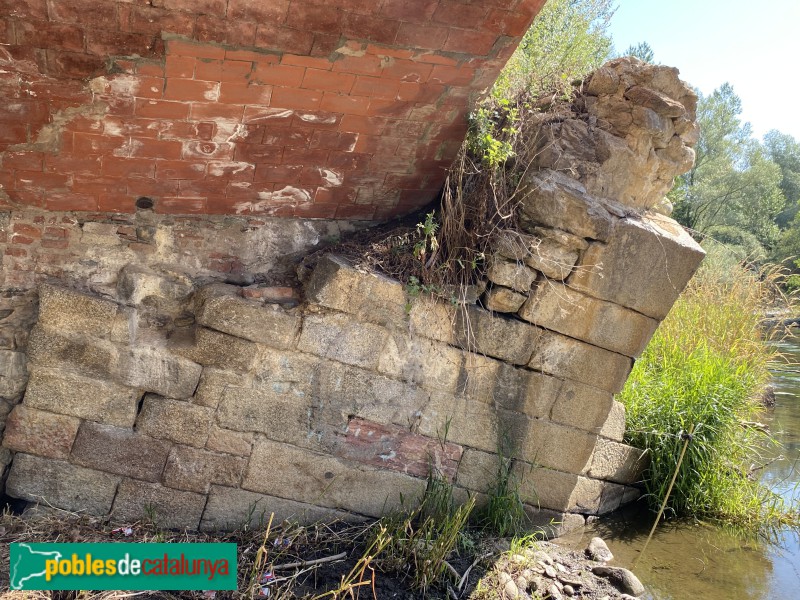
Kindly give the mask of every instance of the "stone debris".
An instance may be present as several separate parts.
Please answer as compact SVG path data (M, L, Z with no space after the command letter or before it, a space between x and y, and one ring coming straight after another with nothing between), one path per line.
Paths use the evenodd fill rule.
M605 563L610 562L614 557L610 550L602 538L595 537L591 539L586 551L587 556L593 560Z

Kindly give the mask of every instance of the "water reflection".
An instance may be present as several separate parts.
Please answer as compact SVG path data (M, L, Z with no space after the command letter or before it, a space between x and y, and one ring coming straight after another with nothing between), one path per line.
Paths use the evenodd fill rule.
M745 541L723 530L703 524L680 523L660 525L644 556L635 567L635 572L648 588L648 600L685 600L699 598L711 600L751 599L756 600L800 599L800 535L795 532L781 532L770 542ZM773 460L762 471L762 480L775 486L776 491L786 498L800 499L800 367L800 339L777 343L791 364L775 365L776 406L763 417L783 447L774 447L764 457L765 461ZM605 539L615 556L615 564L630 568L640 552L652 524L653 514L641 508L634 507L563 539L573 548L584 549L590 538L597 535Z

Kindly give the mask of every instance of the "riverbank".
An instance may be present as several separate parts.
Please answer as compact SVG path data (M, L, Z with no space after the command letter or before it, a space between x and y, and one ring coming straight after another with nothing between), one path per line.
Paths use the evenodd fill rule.
M603 560L591 560L584 552L529 538L518 540L484 537L468 532L459 550L448 557L446 579L424 590L412 589L409 571L392 569L385 556L370 556L365 552L370 540L370 524L322 523L307 527L288 525L272 527L265 537L266 527L242 530L222 535L196 534L159 529L156 524L145 522L119 524L100 519L60 512L46 511L26 519L6 512L0 519L0 597L11 600L58 599L107 600L125 597L122 592L32 592L9 591L9 543L21 542L232 542L238 545L238 591L172 592L138 592L135 597L143 599L179 599L212 598L216 600L262 598L278 599L311 598L336 600L341 598L427 600L551 599L556 600L573 597L594 600L612 600L632 598L624 592L640 592L636 578L607 566Z

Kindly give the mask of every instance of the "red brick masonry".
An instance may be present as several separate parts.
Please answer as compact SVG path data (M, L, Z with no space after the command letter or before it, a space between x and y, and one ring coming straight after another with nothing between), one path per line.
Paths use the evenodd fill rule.
M238 0L152 0L147 3L103 0L0 0L0 206L30 205L56 211L133 212L138 196L152 197L158 212L176 214L265 214L277 216L378 220L407 212L428 202L437 193L465 132L469 103L494 81L544 0Z

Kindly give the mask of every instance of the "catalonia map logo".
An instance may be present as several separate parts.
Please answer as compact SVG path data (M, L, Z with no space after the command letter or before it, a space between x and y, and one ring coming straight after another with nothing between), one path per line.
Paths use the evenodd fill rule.
M11 590L237 590L237 547L232 543L14 543L10 545L9 577Z

